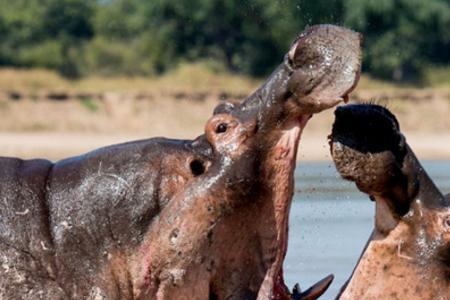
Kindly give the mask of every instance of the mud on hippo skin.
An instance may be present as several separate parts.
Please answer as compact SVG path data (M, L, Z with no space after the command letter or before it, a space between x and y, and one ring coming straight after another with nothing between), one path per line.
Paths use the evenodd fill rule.
M217 258L217 271L209 277L211 297L219 299L265 299L290 297L282 279L282 264L287 246L287 225L289 208L292 197L296 150L301 132L311 114L332 106L345 99L357 82L360 66L360 35L336 26L310 26L293 44L283 62L263 85L240 104L223 106L217 110L211 122L227 115L236 125L253 124L255 145L241 153L231 146L242 144L237 135L229 136L231 144L213 140L214 134L203 135L194 140L183 141L160 138L132 142L103 148L84 155L53 163L40 160L28 161L12 158L1 158L1 188L3 200L1 207L0 297L7 298L39 299L84 298L131 299L154 291L151 283L147 291L139 280L147 260L152 263L151 253L139 253L137 249L145 249L143 241L156 236L152 226L157 228L165 209L181 204L181 194L195 202L194 187L211 182L218 167L227 170L220 159L238 153L231 162L242 160L243 167L236 165L229 171L227 180L222 181L220 193L247 195L251 186L251 195L239 197L239 209L226 210L212 231L211 256ZM235 183L232 190L227 184L241 177L232 177L255 159L257 176L240 189ZM190 265L190 260L178 261L176 256L168 250L168 261ZM326 284L306 292L318 296L326 288ZM198 257L203 252L195 248L186 252ZM158 273L150 273L148 278L152 283L152 276L167 273L164 268ZM199 235L197 245L204 245L204 235ZM224 129L220 126L213 126L219 135ZM169 295L173 289L161 288ZM204 226L201 218L197 224ZM192 272L192 276L203 272Z
M338 171L346 179L353 181L361 191L368 194L375 203L376 210L374 230L348 283L342 289L339 299L447 299L450 295L450 200L439 191L419 162L400 131L399 124L394 115L382 106L365 104L339 107L335 112L336 118L330 138L331 152Z

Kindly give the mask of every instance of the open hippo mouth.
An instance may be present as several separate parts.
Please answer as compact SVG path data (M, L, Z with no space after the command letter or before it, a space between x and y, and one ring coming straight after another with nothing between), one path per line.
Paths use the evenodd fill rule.
M335 26L312 26L296 39L282 64L267 83L256 92L258 105L247 99L241 104L238 116L245 119L248 112L257 107L257 132L261 161L259 172L260 176L260 186L268 186L265 197L270 199L269 212L262 212L261 223L267 224L268 220L274 219L274 226L268 229L266 225L260 225L261 231L260 236L267 236L270 231L273 238L262 239L263 255L270 264L258 293L258 299L316 299L326 290L334 277L329 276L303 293L297 287L291 295L283 283L282 266L287 251L289 212L294 190L294 173L299 142L302 132L312 115L348 99L348 95L355 87L359 78L361 36L355 32Z
M446 299L450 293L450 201L442 195L422 167L400 131L399 123L393 114L383 106L369 104L339 106L335 113L336 118L330 138L331 153L337 169L343 178L355 182L357 187L374 201L376 209L374 230L350 279L342 289L338 299Z
M198 138L192 143L194 147L207 144L211 150L207 152L200 172L182 189L176 192L156 221L152 223L141 249L136 261L145 261L144 266L136 264L138 290L142 299L156 294L158 299L172 299L171 295L177 295L178 299L278 299L317 299L331 283L332 277L328 277L303 293L297 288L292 294L285 285L282 274L282 265L287 251L289 211L294 191L294 174L298 146L301 134L311 116L346 100L358 81L361 62L361 36L353 31L332 25L322 25L308 28L293 43L283 62L263 85L240 104L224 103L217 107L212 118L208 121L204 135Z
M230 221L222 221L215 234L225 241L216 244L237 244L236 237L226 238L238 222L247 230L239 232L241 246L236 246L234 251L219 249L221 261L227 262L221 266L221 278L213 283L211 288L214 299L316 299L324 292L331 282L332 276L327 277L303 293L297 287L292 294L283 283L282 266L287 251L289 212L294 190L294 175L298 146L302 132L311 116L346 100L358 82L361 64L361 35L348 29L331 25L309 26L293 43L283 62L262 86L239 104L226 102L218 106L214 112L215 116L230 115L242 123L255 122L254 136L255 146L251 154L257 162L256 171L253 184L258 187L251 195L246 197L251 198L250 205L246 200L244 207L240 207L234 216L229 217ZM244 257L253 251L254 255L245 259L245 268L236 259L237 253ZM241 284L236 284L232 278L239 275Z

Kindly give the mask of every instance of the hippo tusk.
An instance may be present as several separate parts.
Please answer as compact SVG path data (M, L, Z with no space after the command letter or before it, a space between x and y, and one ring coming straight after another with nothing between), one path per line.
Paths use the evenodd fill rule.
M292 297L293 300L313 300L317 299L325 293L325 292L331 284L334 279L334 275L330 274L321 280L316 283L304 292L301 292L300 287L298 283L294 286Z

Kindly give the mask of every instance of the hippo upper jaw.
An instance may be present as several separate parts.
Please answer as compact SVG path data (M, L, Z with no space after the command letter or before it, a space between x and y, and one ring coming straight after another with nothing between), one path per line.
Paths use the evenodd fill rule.
M229 104L221 106L217 112L229 112L243 120L256 118L258 130L264 134L278 128L284 127L285 123L291 120L317 113L334 106L342 101L346 101L350 92L354 89L358 81L361 67L361 55L362 36L358 33L335 25L316 25L308 28L297 37L283 61L264 84L251 95L238 105Z

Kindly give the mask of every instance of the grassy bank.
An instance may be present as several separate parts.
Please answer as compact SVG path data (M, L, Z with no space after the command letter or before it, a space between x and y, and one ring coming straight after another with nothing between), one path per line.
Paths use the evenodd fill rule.
M20 70L6 69L0 70L0 155L18 155L27 157L42 156L54 159L77 154L104 145L143 137L164 136L179 138L192 138L202 133L205 122L209 117L215 105L224 100L240 100L250 93L260 84L261 80L215 72L201 64L183 66L177 70L157 78L106 78L92 77L77 81L67 81L54 73L43 70ZM404 132L422 158L450 158L450 86L435 79L435 83L425 87L395 85L363 76L351 99L352 102L376 102L388 106L397 116ZM329 159L326 137L330 130L334 115L331 110L314 117L310 122L303 139L300 157L304 159Z

